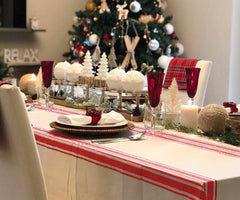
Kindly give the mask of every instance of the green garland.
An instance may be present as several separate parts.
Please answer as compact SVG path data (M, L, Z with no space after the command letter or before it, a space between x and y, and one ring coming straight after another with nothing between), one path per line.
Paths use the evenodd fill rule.
M237 132L233 130L230 129L232 128L227 127L224 133L219 135L212 135L202 132L202 131L190 128L180 125L167 125L166 124L165 129L171 129L176 130L179 132L189 133L202 136L205 136L211 139L221 142L229 144L236 146L240 146L240 134Z

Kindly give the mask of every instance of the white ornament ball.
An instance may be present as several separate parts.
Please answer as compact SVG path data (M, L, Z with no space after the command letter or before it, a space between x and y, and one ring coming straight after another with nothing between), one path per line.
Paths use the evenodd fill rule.
M124 77L123 77L122 81L123 89L126 91L131 91L129 92L137 91L135 92L139 91L142 91L144 87L144 77L142 73L138 71L132 70L133 71L128 71Z
M171 35L174 31L174 26L171 24L169 23L164 26L164 27L166 31L167 36L168 35Z
M67 69L67 73L66 71L67 75L66 76L68 81L73 82L77 82L79 80L79 76L81 75L82 70L82 66L81 64L76 62L76 63L71 64Z
M121 90L123 89L122 85L122 81L123 77L127 74L126 73L123 69L117 68L116 68L112 70L108 73L108 76L106 80L107 86L108 84L109 89L114 89Z
M129 7L132 12L135 13L139 12L141 9L141 4L139 2L135 1L133 1L130 5Z
M156 51L159 47L159 42L155 39L154 39L150 40L150 42L148 44L149 49L152 51Z
M178 48L177 52L174 54L177 56L179 56L183 54L184 52L184 47L181 43L177 42L175 45L176 48Z
M53 73L56 79L57 79L61 80L66 79L66 73L68 68L71 64L66 61L64 62L59 62L55 65Z
M201 130L206 133L211 134L211 135L224 133L225 129L225 122L228 117L228 113L227 113L226 109L219 105L215 104L210 104L204 107L203 107L199 114L198 121L198 125Z
M99 38L97 34L93 34L89 36L89 41L91 45L96 45L98 42Z
M167 65L169 61L169 57L165 55L161 55L158 59L158 64L161 68L165 69L165 68Z

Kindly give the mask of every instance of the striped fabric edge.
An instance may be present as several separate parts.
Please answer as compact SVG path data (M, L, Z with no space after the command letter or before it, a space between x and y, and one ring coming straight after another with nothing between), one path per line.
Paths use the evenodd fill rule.
M195 139L183 136L181 136L174 134L163 132L157 132L153 134L151 131L148 131L147 134L148 135L159 137L163 139L170 140L177 142L182 143L199 148L204 148L202 149L213 151L224 154L226 155L235 157L240 158L240 148L239 150L230 146L223 146L223 145L200 140ZM36 108L39 109L60 114L79 114L78 112L63 110L65 109L53 108L45 108L41 106L37 105ZM136 132L140 130L146 130L145 128L137 126L134 127L136 128L131 131Z
M229 146L224 146L220 144L218 146L218 144L205 141L191 138L173 134L164 132L159 132L153 133L150 131L148 131L147 135L149 135L154 136L159 138L173 141L185 144L199 148L216 152L229 156L233 157L240 158L240 149L233 148ZM143 130L142 129L141 127L136 127L134 128Z
M144 160L135 156L133 157L125 153L120 153L116 151L105 148L100 145L95 145L83 140L78 140L78 142L64 139L59 134L58 137L55 135L52 136L53 131L48 131L44 130L34 127L35 136L38 144L47 148L54 150L86 160L93 163L113 170L137 179L154 185L165 189L175 193L186 197L190 199L216 199L216 181L206 177L201 176L180 170L169 166L153 163L144 159Z
M226 155L235 157L240 158L240 148L239 150L230 146L223 146L223 145L200 140L195 139L183 136L181 136L174 134L163 132L157 132L153 134L151 131L148 131L147 135L149 135L159 137L163 139L170 140L177 142L182 143L199 148L204 148L202 149L213 151L224 154ZM53 108L45 108L39 105L35 108L39 109L60 114L79 114L78 112L63 110L65 109ZM136 132L140 130L146 130L145 128L137 126L134 127L136 128L131 131L135 132L134 131Z

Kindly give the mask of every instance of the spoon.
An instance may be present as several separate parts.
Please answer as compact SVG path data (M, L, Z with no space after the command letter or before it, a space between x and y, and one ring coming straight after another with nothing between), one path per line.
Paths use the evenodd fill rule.
M132 140L130 141L135 141L139 140L143 137L146 132L147 131L142 131L140 132L139 132L135 134L125 138L115 138L99 139L91 140L92 143L97 143L101 144L108 143L118 142Z
M35 104L33 104L31 105L27 107L26 106L27 111L32 111L32 110L35 106Z

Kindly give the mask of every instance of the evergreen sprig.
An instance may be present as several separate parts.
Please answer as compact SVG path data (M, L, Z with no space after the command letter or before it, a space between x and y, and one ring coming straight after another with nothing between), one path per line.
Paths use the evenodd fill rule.
M240 146L240 135L239 133L235 131L230 129L226 129L226 130L223 134L217 135L212 135L205 133L200 130L195 129L186 127L179 124L180 125L175 125L169 124L165 126L166 129L170 129L175 130L179 132L181 132L193 134L201 136L205 136L211 139L221 142L229 144L236 146Z

